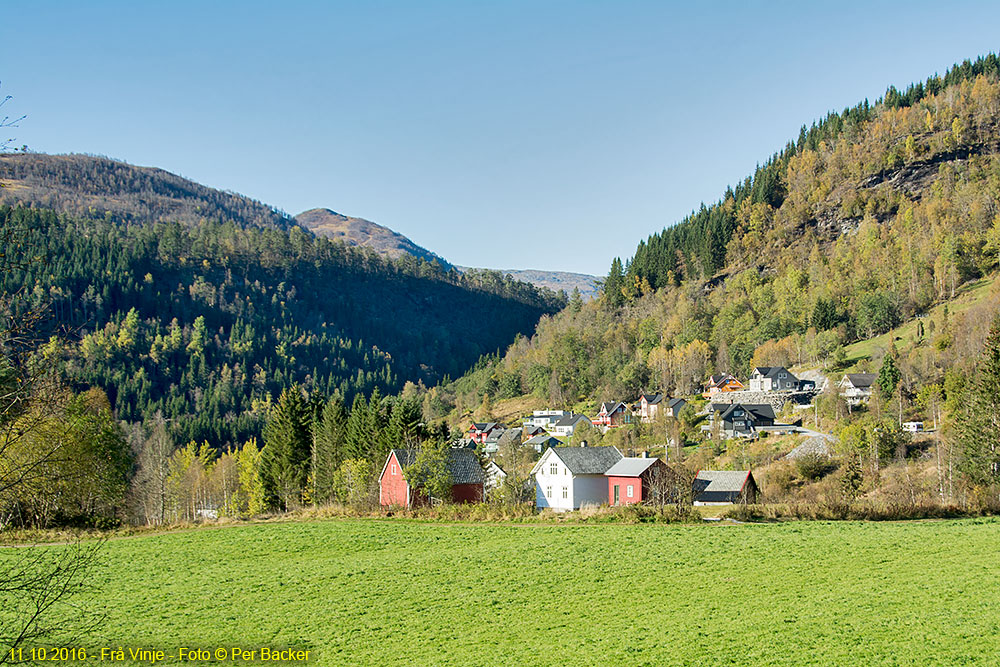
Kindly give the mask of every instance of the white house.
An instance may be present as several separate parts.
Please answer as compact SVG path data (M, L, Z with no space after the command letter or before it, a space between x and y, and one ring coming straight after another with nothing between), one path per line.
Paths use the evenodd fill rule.
M624 457L616 447L562 447L547 449L531 471L536 483L536 509L550 508L556 511L578 510L583 504L606 504L608 500L608 483L604 473Z
M877 374L867 373L851 373L845 375L838 384L839 392L844 398L849 405L858 405L862 403L866 403L871 396L874 384L877 378Z
M540 427L548 429L561 418L572 414L571 412L563 410L538 410L533 412L532 417L523 420L523 426L528 427Z
M569 437L573 435L576 428L581 424L592 425L590 419L584 415L569 413L553 423L549 430L554 436L561 437Z
M506 479L507 475L505 471L494 461L490 460L484 469L484 491L487 496L502 485Z

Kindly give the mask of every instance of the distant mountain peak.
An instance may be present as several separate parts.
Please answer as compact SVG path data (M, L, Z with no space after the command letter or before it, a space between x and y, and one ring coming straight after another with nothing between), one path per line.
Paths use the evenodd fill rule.
M405 236L386 227L362 218L347 216L327 208L314 208L301 213L295 217L296 223L318 235L341 241L349 245L367 247L382 255L395 259L407 254L423 259L429 262L435 260L447 268L451 265L438 255L418 245Z

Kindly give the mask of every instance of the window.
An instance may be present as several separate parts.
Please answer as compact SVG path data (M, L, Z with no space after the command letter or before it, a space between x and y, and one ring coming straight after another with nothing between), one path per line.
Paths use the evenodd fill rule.
M626 488L626 494L628 498L633 498L633 489L634 489L633 485L629 484Z
M783 379L787 376L786 375L785 373L779 373L779 379Z
M391 465L391 475L396 475L397 473L396 464L394 463L392 464Z
M554 462L550 464L550 475L557 475L558 473L558 464Z
M547 485L545 494L546 498L551 498L552 496L552 487Z
M568 499L568 487L564 486L562 488L562 498L564 499Z

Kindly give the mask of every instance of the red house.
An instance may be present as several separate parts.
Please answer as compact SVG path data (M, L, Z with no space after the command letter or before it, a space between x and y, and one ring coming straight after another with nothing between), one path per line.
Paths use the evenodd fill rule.
M392 449L379 477L379 505L386 507L393 506L410 507L429 504L429 500L420 488L413 488L406 480L403 474L404 467L412 464L416 458L417 452L412 450ZM482 502L484 495L484 474L478 458L473 450L452 448L449 452L450 458L449 465L452 481L450 502L458 503Z
M669 469L660 458L629 457L621 459L603 474L608 478L608 505L627 505L649 501L654 493L663 494L667 489L657 489L656 485L662 485L669 473Z
M467 431L466 437L477 443L484 443L489 436L495 431L504 429L503 425L495 422L479 423L474 422Z
M631 413L627 405L622 402L605 402L601 404L600 410L597 416L591 420L593 425L608 428L616 427L631 422Z

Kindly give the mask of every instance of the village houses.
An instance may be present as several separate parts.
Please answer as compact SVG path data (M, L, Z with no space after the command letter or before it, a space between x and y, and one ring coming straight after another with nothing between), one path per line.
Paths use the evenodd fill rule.
M577 510L584 504L600 505L608 503L608 483L605 474L613 465L624 457L616 447L583 447L549 448L530 471L536 482L536 509L541 510L547 508L557 511Z

